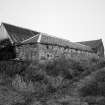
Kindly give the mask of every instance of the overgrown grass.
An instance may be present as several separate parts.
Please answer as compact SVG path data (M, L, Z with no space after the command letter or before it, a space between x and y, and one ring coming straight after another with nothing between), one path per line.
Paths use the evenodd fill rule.
M0 73L4 73L9 76L11 77L17 74L21 74L20 75L22 74L22 71L23 73L28 66L29 66L30 62L24 61L26 62L13 60L9 60L7 61L1 61L0 64Z
M37 93L29 93L32 95L28 96L26 95L27 91L24 96L28 98L26 99L34 100L35 97L40 98L49 98L56 94L56 98L58 98L58 96L62 96L69 95L70 97L70 94L68 94L71 89L73 84L77 82L77 84L75 88L78 88L79 95L85 99L88 96L97 97L95 96L100 96L104 97L105 95L104 87L105 87L104 81L105 77L105 71L104 69L100 70L101 68L105 67L105 61L104 59L98 60L91 60L89 61L83 60L67 59L64 57L57 59L52 62L48 62L45 64L40 64L36 62L18 61L12 61L14 60L8 61L1 61L0 64L0 74L6 75L7 77L11 78L11 82L15 79L17 75L22 78L22 82L27 84L31 81L34 87L33 89L38 89ZM29 98L30 96L34 98L31 99ZM87 77L90 78L88 81ZM98 88L98 93L97 91ZM81 81L82 79L82 83ZM79 85L79 89L78 87ZM23 92L22 94L24 94ZM88 100L87 98L86 100ZM104 100L103 98L102 100Z

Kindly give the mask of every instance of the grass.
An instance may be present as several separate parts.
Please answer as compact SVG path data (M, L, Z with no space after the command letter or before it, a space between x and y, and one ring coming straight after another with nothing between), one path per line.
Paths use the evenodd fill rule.
M104 70L105 65L105 61L104 59L98 60L90 60L90 61L71 59L67 59L63 57L51 62L49 62L45 64L42 64L24 61L12 61L14 60L8 61L1 61L0 64L0 72L2 80L2 84L0 82L0 87L3 87L3 83L4 83L4 90L6 86L7 88L7 95L2 88L0 91L1 95L1 99L4 97L6 99L6 101L8 96L9 98L8 98L10 101L12 96L8 94L15 92L14 98L16 94L16 96L20 95L25 98L21 99L25 101L20 105L27 105L26 102L29 105L33 104L31 103L45 104L49 105L49 103L75 105L74 99L75 100L80 100L80 102L78 101L77 105L81 104L79 103L81 102L85 103L89 103L89 97L94 97L91 100L98 105L102 105L99 103L104 103L104 99L105 93L104 89L105 85L104 83L105 77L105 68ZM19 76L20 78L19 82L25 83L27 88L26 89L30 88L30 86L33 90L34 91L27 92L29 91L21 91L12 85L12 83L16 78L16 76ZM13 100L12 100L10 105L18 105L19 101L14 102ZM68 100L66 103L65 101L61 103L56 100L58 100L63 99L61 98L65 97L64 100ZM8 93L8 88L9 89L10 89L10 93ZM71 96L73 92L74 96ZM7 96L4 96L3 94L6 94ZM99 99L98 97L104 97ZM42 99L46 102L41 101ZM8 87L7 84L11 86ZM34 85L30 85L31 83ZM34 90L37 90L37 92L35 91ZM21 85L20 88L22 88ZM97 91L98 88L98 93Z

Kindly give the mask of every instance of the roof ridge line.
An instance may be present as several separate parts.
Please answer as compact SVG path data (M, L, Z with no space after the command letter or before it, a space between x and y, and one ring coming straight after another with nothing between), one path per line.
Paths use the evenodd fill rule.
M39 32L33 29L30 29L30 28L18 25L14 25L9 23L3 22L1 22L1 26L2 24L5 25L9 25L13 27L19 28L25 30L36 32L38 32L39 34Z
M76 43L86 42L97 41L102 40L102 38L97 39L93 40L94 39L88 40L77 42Z
M41 40L42 34L39 34L39 37L37 41L39 43Z

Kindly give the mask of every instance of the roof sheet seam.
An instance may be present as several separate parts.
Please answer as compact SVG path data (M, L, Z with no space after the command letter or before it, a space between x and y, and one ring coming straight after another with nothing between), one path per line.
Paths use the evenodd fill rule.
M22 43L23 43L34 38L40 34L36 34L38 35L34 35L34 36L27 39L21 42Z

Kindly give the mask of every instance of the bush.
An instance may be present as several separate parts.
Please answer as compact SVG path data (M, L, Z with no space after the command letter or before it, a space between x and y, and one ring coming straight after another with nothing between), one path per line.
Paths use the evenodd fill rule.
M50 62L46 65L45 70L47 73L47 74L55 77L59 75L61 75L65 78L71 79L76 76L77 76L82 72L84 71L83 67L81 66L79 62L76 61L71 59L67 59L63 57L64 58L60 58L54 61L55 62Z
M90 105L105 105L105 97L101 96L86 96L88 97L84 97L83 100L83 101L88 103Z
M94 96L105 96L105 68L102 69L94 72L90 75L89 74L88 79L86 79L87 77L86 77L82 80L85 82L81 83L80 81L80 84L82 84L79 91L80 91L80 95L84 97L85 96L89 96L87 95Z
M83 98L83 101L86 102L90 105L96 105L94 104L98 105L96 103L96 97L92 96L87 96Z
M96 105L105 105L105 97L99 97L97 98L96 99Z
M28 67L29 63L29 62L18 61L12 60L10 61L1 61L0 64L0 73L4 73L9 76L11 77L15 75L16 74L22 74L23 70L24 72L27 67Z
M92 81L80 89L80 95L84 97L86 96L90 96L88 95L93 96L97 96L98 94L97 93L98 91L97 86L97 82L96 81Z

